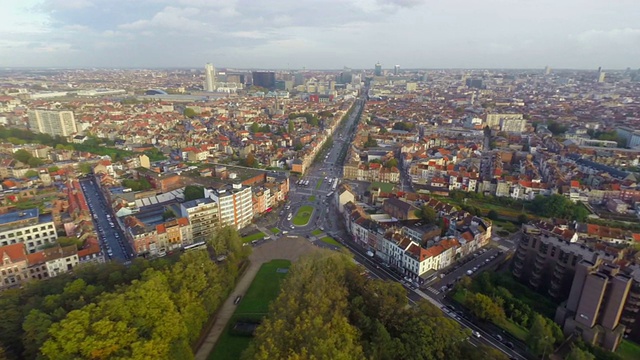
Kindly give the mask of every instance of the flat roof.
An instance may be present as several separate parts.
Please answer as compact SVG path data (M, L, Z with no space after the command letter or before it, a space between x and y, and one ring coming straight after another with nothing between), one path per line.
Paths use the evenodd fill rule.
M4 214L0 215L0 225L2 225L15 222L33 218L39 218L39 208L33 208L31 209L23 210L11 212Z

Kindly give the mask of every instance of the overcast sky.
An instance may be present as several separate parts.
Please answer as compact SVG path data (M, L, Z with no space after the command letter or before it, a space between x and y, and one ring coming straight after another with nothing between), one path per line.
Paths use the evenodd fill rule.
M378 60L386 69L398 64L403 68L542 68L546 65L556 68L640 68L640 0L148 0L0 0L0 66L77 67L203 67L206 62L212 62L217 67L302 69L372 68Z

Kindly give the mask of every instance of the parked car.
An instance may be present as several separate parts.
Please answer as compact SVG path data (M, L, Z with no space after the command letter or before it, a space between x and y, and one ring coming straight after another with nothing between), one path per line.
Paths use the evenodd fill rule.
M481 336L482 335L478 332L474 330L472 330L472 335L476 337L476 338L480 338Z
M234 301L234 305L237 305L241 300L242 296L240 295L238 295Z

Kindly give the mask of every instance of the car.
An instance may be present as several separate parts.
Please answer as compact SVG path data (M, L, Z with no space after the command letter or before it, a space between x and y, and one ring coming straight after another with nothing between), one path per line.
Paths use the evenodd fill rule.
M242 296L240 295L239 295L235 298L234 303L234 305L237 305L241 300Z
M292 225L290 227L292 230L296 228L294 227L296 226Z
M472 330L472 335L476 337L476 338L480 338L481 336L482 335L478 332L474 330Z
M503 337L499 334L497 334L494 336L498 341L502 342L503 341Z
M472 268L473 272L476 272L478 269L477 265L475 268L474 266L473 270Z
M472 270L467 270L466 274L469 276L473 274L474 271Z
M509 341L505 343L505 347L506 345L509 349L513 349L514 347L513 343Z

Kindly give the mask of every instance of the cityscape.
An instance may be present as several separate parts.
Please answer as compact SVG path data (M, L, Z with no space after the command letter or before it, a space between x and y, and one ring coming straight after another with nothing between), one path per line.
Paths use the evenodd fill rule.
M0 360L220 359L531 360L640 360L640 67L640 30L636 28L638 4L624 0L613 4L536 1L515 5L505 1L434 3L424 0L302 1L275 5L242 1L154 0L131 2L29 0L6 5L0 20L0 167Z

